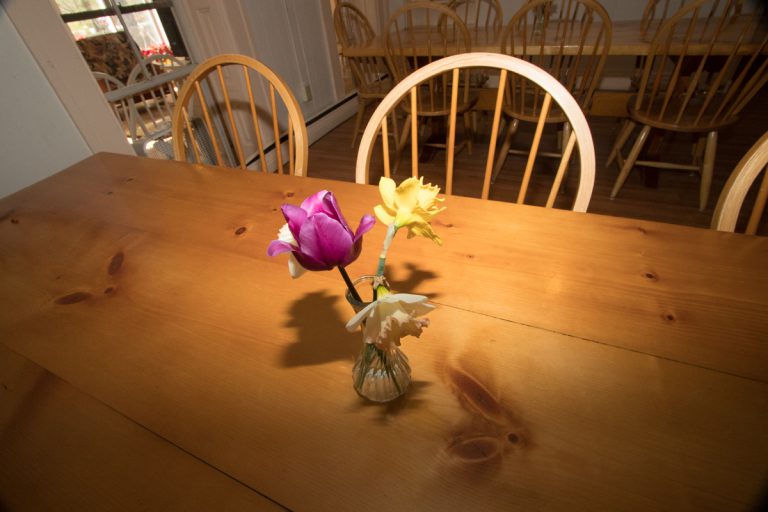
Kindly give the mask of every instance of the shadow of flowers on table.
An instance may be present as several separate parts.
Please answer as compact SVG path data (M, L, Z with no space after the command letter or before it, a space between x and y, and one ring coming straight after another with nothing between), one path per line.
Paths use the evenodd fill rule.
M285 367L311 366L341 360L353 361L360 349L360 334L348 332L344 327L349 318L341 318L335 306L335 302L343 299L339 296L323 291L309 293L293 302L287 313L288 320L283 326L295 328L297 333L295 342L287 346L281 357L281 362ZM350 318L353 314L350 308Z
M407 263L404 266L408 273L406 278L397 280L388 278L392 290L402 293L415 293L420 285L425 282L438 278L440 275L430 270L425 270L412 263ZM435 293L428 289L424 291L428 297L432 300L441 294ZM385 275L392 275L391 269L388 265L385 270Z

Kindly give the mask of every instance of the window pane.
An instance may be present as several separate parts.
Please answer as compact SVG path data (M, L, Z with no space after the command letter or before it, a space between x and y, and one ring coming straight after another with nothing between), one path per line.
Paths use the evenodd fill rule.
M85 11L102 9L106 8L105 0L55 0L61 14L71 14Z
M116 17L101 17L90 20L86 20L67 23L76 40L84 39L84 38L116 32L122 29Z
M123 18L129 30L132 37L141 50L144 55L148 55L162 53L171 53L170 47L161 23L154 9L137 13L124 14Z
M136 5L149 3L150 0L118 0L116 3L122 6Z

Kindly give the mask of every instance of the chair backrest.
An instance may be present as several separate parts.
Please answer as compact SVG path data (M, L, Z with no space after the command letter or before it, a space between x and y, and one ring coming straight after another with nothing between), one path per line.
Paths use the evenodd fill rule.
M465 24L456 12L442 4L429 2L412 2L404 5L389 18L384 35L384 39L389 65L396 81L400 81L422 66L447 56L471 52L471 36Z
M545 70L561 82L584 110L588 109L595 90L599 84L610 47L612 35L612 25L606 10L594 0L532 0L521 7L510 20L501 37L501 53L520 57ZM508 112L515 117L527 121L536 121L543 105L544 92L526 80L509 81L507 103ZM563 113L557 108L550 110L548 117L549 122L560 122L564 120Z
M110 106L117 119L119 120L124 130L130 131L130 107L127 99L122 99L114 102L110 102ZM96 71L92 73L102 91L106 93L124 88L125 84L118 79L106 73Z
M756 194L754 204L745 230L745 234L755 234L762 216L768 196L768 175L765 171L768 160L768 132L766 132L749 150L733 170L722 191L713 216L712 228L721 231L735 232L736 227L740 212L746 196L756 178L762 173L762 179Z
M373 152L377 137L382 142L383 176L390 176L387 115L400 102L408 96L415 102L419 85L433 77L447 73L452 73L449 139L447 144L446 193L452 193L454 147L460 70L475 68L494 69L499 71L499 87L496 97L482 189L481 198L488 199L491 174L494 163L505 85L511 76L523 76L545 90L546 102L556 103L563 112L572 129L547 197L546 207L553 206L574 149L578 148L580 178L573 206L574 211L586 211L593 190L595 171L595 157L593 141L590 130L581 108L565 87L545 71L523 60L514 57L493 53L469 53L449 57L436 61L418 70L395 86L373 113L362 137L356 163L356 183L368 183ZM517 202L524 203L537 155L539 142L536 138L532 145L523 175ZM412 155L411 166L413 176L419 176L417 137L411 134ZM537 131L544 125L546 113L538 119Z
M168 135L171 127L173 110L182 81L172 80L136 95L128 99L130 110L130 132L133 139L149 139ZM186 64L179 59L167 54L158 54L143 59L134 67L128 78L127 85L138 83L151 79L175 68L181 67Z
M334 25L338 40L342 48L342 55L346 48L357 46L367 46L375 37L375 33L364 13L355 6L347 2L339 2L334 12ZM358 92L362 95L378 95L381 87L377 87L388 72L386 61L380 57L350 57L345 55L346 60L350 67Z
M499 0L452 0L447 6L452 9L458 14L469 30L475 44L483 44L496 40L503 27L503 12Z
M204 61L188 76L179 94L173 114L173 143L175 159L204 162L205 146L211 147L210 164L246 168L248 163L258 158L261 171L268 172L267 153L270 143L274 144L275 166L282 175L287 154L289 174L306 175L308 155L308 137L303 115L294 96L284 81L268 67L253 58L241 55L224 54ZM283 144L287 137L287 149Z
M468 29L456 12L444 5L432 2L412 2L404 5L389 18L385 31L384 38L389 66L394 75L395 82L399 82L421 67L446 56L471 52L471 38ZM450 74L431 76L429 80L422 84L420 93L415 101L418 115L448 115L450 101L449 88ZM468 68L461 73L461 90L459 96L465 104L469 99L471 82ZM403 107L407 110L412 106L408 104Z
M768 61L763 54L768 50L768 35L760 25L761 14L759 10L740 16L734 15L740 4L734 0L693 0L687 3L661 25L654 36L643 70L635 101L630 106L633 115L645 123L660 128L685 131L712 131L735 121L738 115L768 79Z
M130 72L127 82L128 84L140 82L174 69L181 67L187 64L183 60L168 54L155 54L142 59Z
M692 0L648 0L641 19L641 31L642 37L646 40L652 40L656 32L663 22L685 5ZM742 6L742 0L734 0L735 6L731 13L737 16L741 14ZM724 4L731 0L723 0Z

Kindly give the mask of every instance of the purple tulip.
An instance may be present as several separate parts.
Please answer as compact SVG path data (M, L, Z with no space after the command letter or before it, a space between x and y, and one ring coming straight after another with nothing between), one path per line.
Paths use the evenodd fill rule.
M330 270L336 267L344 267L358 258L362 248L362 236L372 228L375 223L374 216L367 214L362 217L357 230L353 233L343 216L332 193L324 189L304 200L300 207L286 204L281 207L293 240L289 240L281 234L280 239L272 241L266 253L271 256L290 251L299 264L307 270Z

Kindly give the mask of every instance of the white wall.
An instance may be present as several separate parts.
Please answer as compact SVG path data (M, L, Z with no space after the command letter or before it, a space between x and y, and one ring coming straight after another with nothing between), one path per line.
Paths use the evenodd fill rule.
M340 77L335 76L340 71L331 60L334 56L335 46L330 46L329 41L335 41L332 26L327 27L325 10L329 10L329 2L325 0L274 0L267 2L243 2L244 11L257 58L271 68L287 82L300 104L306 119L310 119L339 100L337 86ZM312 93L310 99L304 92L307 85ZM328 28L331 32L329 40Z
M2 118L0 125L0 197L3 197L50 175L90 155L91 151L14 26L0 2L0 61L2 68L0 75L0 111Z

